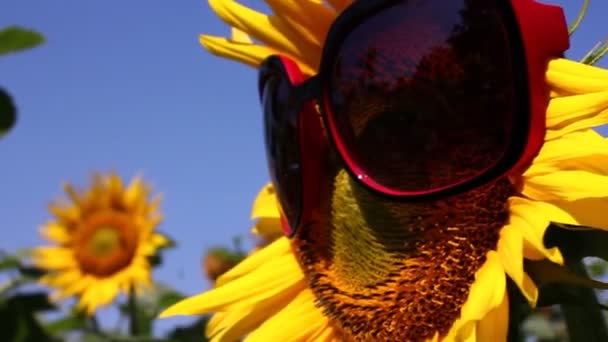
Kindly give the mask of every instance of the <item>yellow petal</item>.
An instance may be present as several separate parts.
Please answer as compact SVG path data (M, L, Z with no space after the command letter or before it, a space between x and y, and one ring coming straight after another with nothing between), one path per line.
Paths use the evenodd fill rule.
M89 287L83 292L79 298L77 305L77 309L84 311L86 315L92 316L95 312L99 305L97 302L97 295L95 285L93 282L90 287Z
M115 283L110 279L101 279L97 278L95 281L91 281L90 284L82 294L79 301L79 307L83 308L88 315L92 315L98 308L106 306L118 295L118 288Z
M131 182L124 193L124 201L128 208L134 208L139 205L139 203L145 200L146 191L145 191L143 182L140 177L135 177Z
M264 248L254 252L234 267L219 277L216 281L216 286L221 286L247 274L253 271L270 261L279 257L287 255L291 255L291 247L289 241L286 237L278 239Z
M299 293L304 290L305 286L303 282L301 288L295 287L291 288L265 300L248 307L241 307L214 315L207 325L206 330L207 336L210 336L212 341L236 341L255 329L264 321L269 317L273 316L289 303Z
M233 42L249 44L252 44L253 42L248 34L236 28L232 27L231 30L231 39Z
M488 311L499 306L503 300L506 289L506 285L505 272L500 257L496 251L489 251L486 257L486 261L479 270L475 273L475 280L470 289L469 296L462 309L461 318L468 320L477 321L482 319L486 315Z
M556 130L565 131L563 130L573 131L572 127L579 129L592 127L608 123L608 90L606 91L589 93L560 97L551 99L547 108L547 127L552 130ZM581 122L585 122L586 126L581 125Z
M451 329L443 339L445 341L470 341L475 339L475 329L477 322L484 318L487 313L496 308L502 303L506 290L506 286L505 271L502 265L500 257L496 251L489 251L486 256L486 261L482 266L475 274L475 280L469 290L469 295L461 310L461 317L453 324Z
M272 240L276 237L279 237L283 235L282 224L280 218L263 218L258 220L258 221L254 226L252 230L254 234L260 235L268 239Z
M211 312L234 309L235 307L252 305L276 295L293 287L302 287L304 278L302 272L293 255L285 255L269 261L262 265L255 271L207 292L186 299L174 305L161 313L161 317L176 315L193 315Z
M82 197L78 193L73 187L70 183L65 183L63 188L66 193L69 197L76 205L80 205L83 201Z
M61 298L65 298L71 296L78 295L82 293L87 289L91 287L96 280L91 276L82 275L80 279L74 281L70 284L64 286L62 285L57 293L57 297Z
M166 246L170 244L170 240L168 238L161 234L160 234L157 233L153 235L152 240L152 244L157 248Z
M280 218L280 212L279 214L277 199L275 191L271 183L267 183L258 194L254 201L251 214L251 218L254 219L267 217L268 218Z
M308 341L313 342L338 342L343 341L337 337L337 333L335 331L332 327L328 325L324 330L320 331L318 335L315 336L311 336L310 340Z
M72 249L60 247L38 247L32 250L32 262L38 267L50 270L57 270L62 269L77 268L78 266L77 262L74 257L74 253Z
M238 43L222 37L216 37L205 35L201 35L199 38L201 44L212 53L219 56L241 62L256 68L268 57L271 55L280 54L286 55L293 59L301 68L303 73L307 75L312 75L316 73L314 69L303 62L296 57L283 52L280 52L272 48L265 46L253 44Z
M121 178L115 173L111 173L107 179L107 190L112 196L118 198L119 200L124 190L124 186Z
M608 192L608 177L604 175L578 170L564 170L553 173L540 175L532 177L524 177L524 181L522 190L522 194L533 199L545 201L559 200L574 201L589 198L598 198L605 197Z
M336 16L334 12L321 2L306 0L265 0L276 13L293 21L295 25L291 26L296 30L304 37L312 43L318 46L320 51L324 41L328 30Z
M61 272L47 274L40 280L45 284L56 287L64 287L68 286L81 279L82 279L83 275L77 267L73 269L68 270Z
M555 58L548 63L547 82L552 86L559 88L563 88L568 86L568 79L559 78L559 76L564 74L577 75L581 77L592 78L608 78L608 70L600 67L589 65L565 58ZM558 74L551 73L555 71Z
M547 79L553 80L554 79L559 79L560 90L575 94L581 94L595 92L599 92L608 90L608 77L593 77L593 78L586 76L569 72L565 72L549 68L546 74Z
M525 273L523 268L524 250L523 238L520 227L515 227L512 225L507 225L501 229L497 250L502 262L504 269L507 274L519 288L521 292L528 301L535 304L538 298L538 289L529 276Z
M40 234L49 241L58 244L66 244L68 243L73 239L69 233L67 228L63 225L57 222L52 221L43 226L40 230Z
M209 0L209 4L216 14L229 25L245 32L277 51L283 51L290 55L298 56L305 64L312 65L316 67L320 59L320 51L319 47L305 40L294 30L289 25L284 18L275 15L271 16L261 13L239 4L231 0Z
M501 259L505 271L516 284L521 284L523 279L524 272L523 267L523 237L520 231L516 228L510 225L507 225L501 229L497 247L497 251Z
M557 222L573 224L574 220L569 214L552 205L547 203L539 202L520 197L509 197L510 219L509 225L518 229L524 238L525 242L529 245L524 244L524 255L530 259L538 259L533 255L529 255L525 248L527 247L541 254L553 262L563 265L563 257L556 247L547 249L544 245L543 239L547 228L551 222Z
M593 130L589 129L587 130L574 132L563 136L559 139L547 141L540 150L533 163L524 174L524 177L530 178L539 175L557 172L563 170L578 170L601 174L608 176L608 140Z
M81 216L81 212L77 206L70 206L65 203L52 203L47 206L49 210L62 224L71 225L77 224L80 220Z
M507 341L509 316L509 307L508 294L506 291L504 297L499 306L488 313L486 315L477 325L477 341Z
M101 284L98 293L98 299L102 306L105 306L111 303L118 295L120 291L119 287L117 283L111 279L105 279Z
M581 225L606 230L608 230L608 215L606 215L606 208L608 208L608 197L601 198L594 198L582 199L575 201L558 201L552 202L553 205L568 213Z
M312 341L311 337L318 335L329 325L327 317L322 314L321 309L315 307L315 297L309 289L303 291L282 310L267 320L247 337L246 342L264 342L273 340L278 341Z
M223 37L217 37L205 35L200 35L199 38L200 43L208 50L212 53L219 56L241 62L256 68L269 56L277 53L275 50L266 46L237 42L233 41Z

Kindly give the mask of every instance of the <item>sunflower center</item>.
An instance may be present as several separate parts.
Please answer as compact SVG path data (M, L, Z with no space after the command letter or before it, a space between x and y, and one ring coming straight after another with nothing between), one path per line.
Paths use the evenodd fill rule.
M138 243L138 230L130 216L122 212L114 210L106 210L93 214L85 220L79 228L75 241L76 258L83 273L91 274L96 276L103 277L110 276L120 271L130 264L135 254Z
M92 255L99 257L103 257L108 255L114 252L118 248L120 248L120 235L119 231L115 228L110 226L103 226L96 229L92 235L89 241L89 250Z
M496 248L500 229L508 220L507 198L513 193L512 185L505 179L460 195L425 203L395 202L379 197L362 188L344 172L339 172L336 178L327 215L327 220L309 229L302 229L294 242L294 249L319 304L343 334L345 340L370 341L416 341L430 339L437 334L444 336L460 315L460 311L466 300L476 272L483 264L488 251Z

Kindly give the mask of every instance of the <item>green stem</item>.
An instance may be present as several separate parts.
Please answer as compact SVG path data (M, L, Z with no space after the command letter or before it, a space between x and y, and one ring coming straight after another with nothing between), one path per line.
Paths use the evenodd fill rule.
M570 341L608 341L608 330L602 310L598 302L594 289L588 288L578 287L573 289L579 301L577 304L562 304L561 306L564 316ZM588 275L583 262L579 261L566 260L567 266L573 271L581 275Z
M586 13L590 2L590 0L584 0L583 4L574 22L570 25L568 30L570 35L574 33L579 26L585 16Z
M100 331L99 324L97 319L95 315L94 315L90 317L89 320L91 328L91 330L95 333L99 333Z
M138 316L136 296L135 292L133 287L131 287L128 296L128 301L129 323L129 331L131 336L135 336L139 335L140 331Z

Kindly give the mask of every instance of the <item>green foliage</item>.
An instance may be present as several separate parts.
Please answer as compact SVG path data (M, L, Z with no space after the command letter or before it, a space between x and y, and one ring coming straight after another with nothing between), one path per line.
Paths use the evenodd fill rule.
M17 26L10 26L0 30L0 55L2 55L30 49L44 43L45 39L43 35L35 31Z
M553 224L547 230L544 240L547 247L551 247L558 246L566 259L576 260L580 260L586 257L596 257L604 260L608 260L608 233L607 231L596 229L590 227L572 226L561 224Z
M131 335L142 337L152 337L154 320L157 318L159 313L170 306L185 298L185 296L167 285L159 284L155 284L152 289L136 297L130 302L120 304L119 308L122 314L128 317L132 320L131 329Z
M64 317L55 320L50 322L45 325L46 330L51 334L59 336L61 334L69 333L73 331L82 330L87 326L87 321L85 316L81 312L73 311Z
M209 319L209 316L204 316L189 326L178 327L176 328L168 334L168 338L173 341L190 342L207 342L208 340L203 333Z
M36 316L37 313L54 309L54 305L49 302L47 294L43 292L38 293L20 294L4 297L0 299L0 341L25 342L33 342L55 341L57 340L48 334L39 322Z
M16 26L10 26L0 30L0 56L32 48L42 44L45 40L43 35L35 31ZM9 93L0 87L0 138L7 134L15 124L17 119L17 109Z
M220 247L216 246L208 249L208 255L212 255L220 258L221 260L234 265L238 263L243 260L246 255L241 251L235 249L231 249L224 247Z
M35 292L24 292L22 285L30 284L45 273L26 264L26 260L30 255L29 250L23 250L13 254L0 253L0 272L10 275L10 279L0 287L0 342L54 342L71 341L70 336L77 336L77 341L90 342L159 342L205 341L204 330L208 317L203 318L191 324L177 327L161 338L153 337L154 322L161 311L186 297L168 285L156 284L151 289L136 296L132 294L125 303L115 303L121 314L131 322L131 327L128 331L103 329L99 325L94 317L88 317L74 308L64 311L49 301L47 290ZM38 314L54 310L56 318L41 320Z
M0 138L6 134L15 124L17 116L16 108L11 97L4 89L0 88Z

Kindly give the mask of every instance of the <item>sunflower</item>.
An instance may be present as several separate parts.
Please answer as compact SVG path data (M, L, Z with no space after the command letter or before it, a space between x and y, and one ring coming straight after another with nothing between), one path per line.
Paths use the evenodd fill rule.
M41 283L57 289L53 297L57 300L72 296L78 296L77 308L91 315L100 307L109 304L122 292L141 291L151 284L151 268L149 257L154 256L158 249L168 245L169 239L154 231L162 218L158 211L160 196L149 201L150 189L140 178L135 178L126 188L117 174L102 175L94 174L91 187L86 191L77 191L70 183L63 186L71 201L60 200L49 205L49 210L55 216L41 228L41 235L55 245L35 248L32 256L34 265L48 272L41 279Z
M532 164L523 172L456 196L423 203L394 203L379 197L360 186L338 165L335 171L323 222L299 231L292 240L282 237L254 253L218 279L214 289L187 299L166 310L161 316L216 313L209 322L206 333L215 341L234 341L246 336L246 341L300 341L381 340L505 341L507 336L509 308L507 277L511 279L532 306L536 305L540 290L524 267L524 260L545 260L562 265L564 261L559 248L547 248L542 241L550 222L590 226L608 230L608 219L602 214L608 207L608 141L591 128L608 123L608 71L561 58L549 62L546 79L552 94L547 113L547 130L544 145ZM325 34L338 13L350 4L350 0L268 0L273 14L261 13L230 0L210 0L211 7L232 29L232 38L201 36L201 43L212 53L257 67L268 55L280 53L295 59L307 75L315 74ZM259 223L266 222L264 232L280 231L277 204L272 192L265 187L253 206Z

